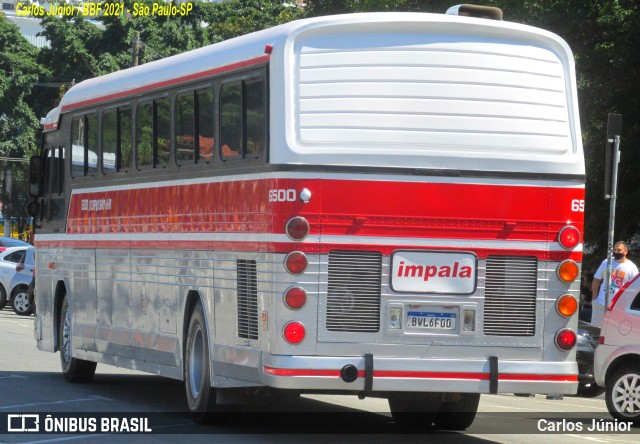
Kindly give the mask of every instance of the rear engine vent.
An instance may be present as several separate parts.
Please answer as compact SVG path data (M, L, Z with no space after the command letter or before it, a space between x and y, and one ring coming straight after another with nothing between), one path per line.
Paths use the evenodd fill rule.
M382 254L374 252L348 251L331 251L329 255L329 267L327 309L326 327L328 331L351 332L378 332L380 321L381 279L382 269Z
M484 326L484 335L511 336L531 336L535 335L536 313L537 266L537 257L520 257L488 256L486 263Z
M240 338L253 339L258 339L258 324L257 279L256 262L252 260L237 260L237 305L238 335Z

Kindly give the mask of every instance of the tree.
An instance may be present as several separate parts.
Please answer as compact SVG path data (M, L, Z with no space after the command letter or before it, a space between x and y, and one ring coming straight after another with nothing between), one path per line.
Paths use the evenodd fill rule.
M37 132L39 125L38 119L29 105L33 85L45 71L36 61L37 50L23 38L16 26L4 18L0 17L0 87L0 159L0 165L2 176L0 200L3 206L2 216L7 220L24 214L24 207L28 198L24 165L15 161L37 152ZM11 190L7 187L10 179ZM13 159L9 163L6 159Z

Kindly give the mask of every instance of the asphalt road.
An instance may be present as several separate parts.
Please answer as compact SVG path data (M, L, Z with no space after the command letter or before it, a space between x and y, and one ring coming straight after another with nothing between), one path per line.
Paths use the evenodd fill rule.
M0 443L119 442L167 443L180 442L286 443L313 442L379 442L408 443L425 442L478 443L635 443L640 442L640 429L626 430L595 434L586 432L594 424L615 424L608 414L602 397L593 399L566 397L561 400L548 400L545 396L519 397L512 395L483 395L475 422L465 433L425 433L417 423L415 427L399 426L391 418L386 400L369 398L361 400L354 396L304 396L298 399L261 406L259 414L229 416L223 425L199 426L193 423L188 415L182 382L99 364L92 384L69 384L59 374L59 355L38 351L33 336L33 317L19 317L6 307L0 314L0 430L16 429L17 415L36 414L42 426L47 415L76 418L78 427L88 427L92 423L82 421L96 421L97 430L104 418L128 418L126 426L133 427L133 418L141 418L139 425L148 425L153 433L127 434L79 432L74 434L62 433L0 433Z

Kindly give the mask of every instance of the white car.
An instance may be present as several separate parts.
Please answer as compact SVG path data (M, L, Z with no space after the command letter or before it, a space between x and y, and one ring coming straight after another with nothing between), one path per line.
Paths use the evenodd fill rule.
M14 247L4 248L0 253L0 310L9 302L10 302L13 309L17 314L26 316L32 314L34 305L30 303L28 293L28 288L33 278L35 270L35 248L30 246L28 247Z
M613 417L621 421L632 422L636 425L640 425L640 280L638 275L619 290L612 300L605 314L602 326L598 345L595 352L594 366L596 383L601 386L606 387L605 399L608 410Z

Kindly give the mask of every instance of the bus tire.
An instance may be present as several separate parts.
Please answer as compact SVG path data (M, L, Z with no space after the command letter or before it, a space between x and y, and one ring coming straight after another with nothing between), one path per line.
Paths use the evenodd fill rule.
M6 306L7 302L7 295L6 291L2 285L0 283L0 310L1 310Z
M399 394L396 396L392 396L388 399L390 411L393 418L397 425L410 427L427 429L432 428L438 412L440 410L442 393L415 393L413 394Z
M190 317L185 344L184 377L187 400L190 412L194 421L199 424L210 424L219 422L220 418L216 411L216 389L211 386L210 371L209 338L201 302L199 300L194 307Z
M477 413L480 398L480 394L476 393L459 393L460 398L454 401L443 402L441 408L436 417L435 422L436 428L443 430L466 430L473 422Z
M67 299L64 295L59 319L58 334L61 368L64 376L67 381L75 383L87 383L91 381L95 373L97 363L79 359L72 357L72 311Z

